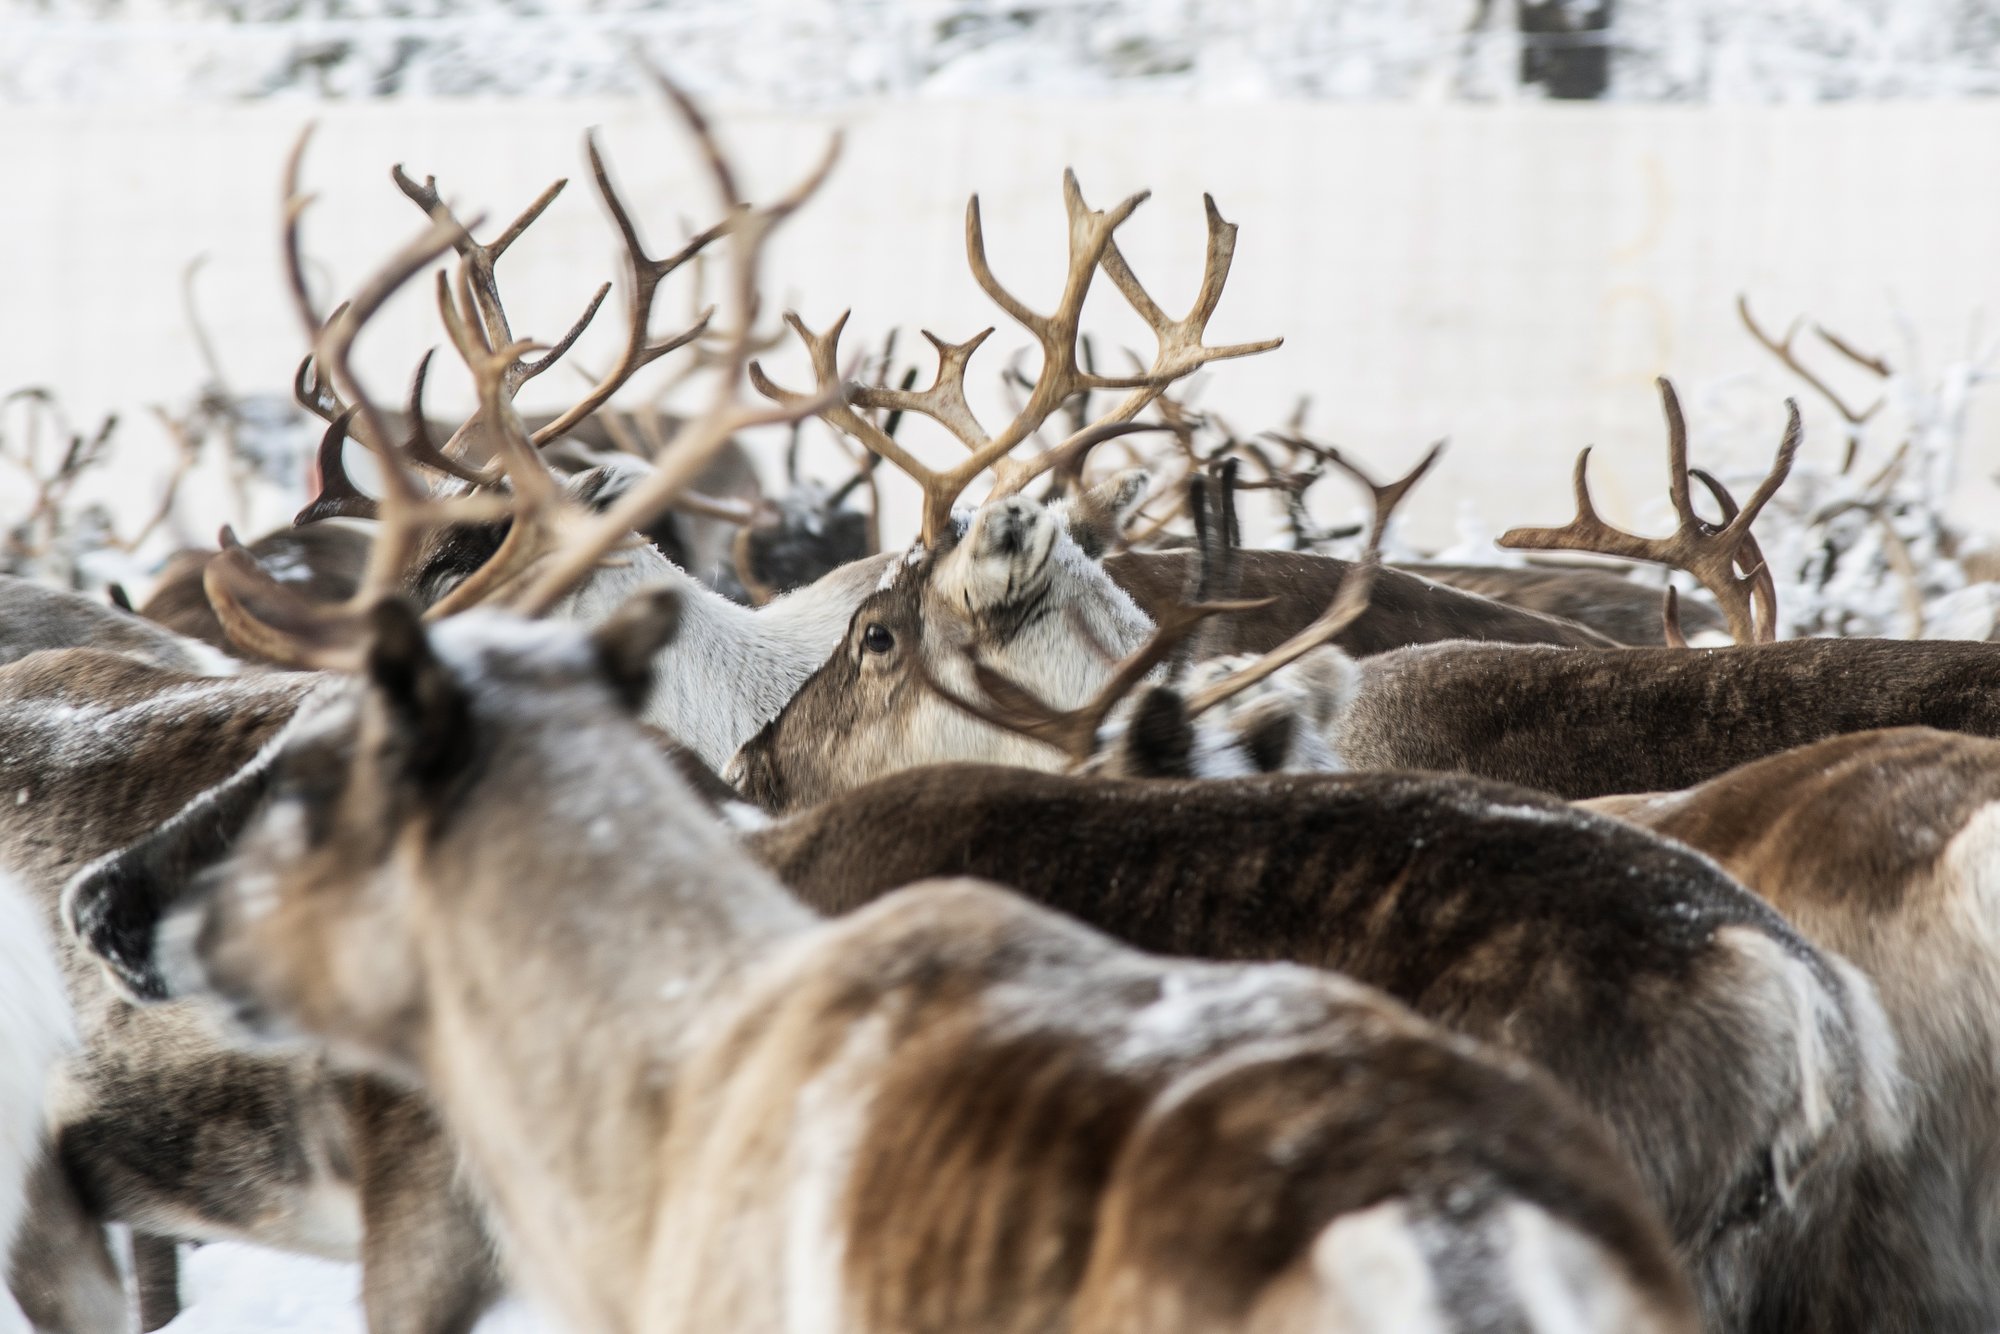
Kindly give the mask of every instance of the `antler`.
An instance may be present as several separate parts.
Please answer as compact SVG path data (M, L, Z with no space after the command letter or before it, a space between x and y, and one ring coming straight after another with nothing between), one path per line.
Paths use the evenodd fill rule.
M933 676L926 665L919 665L926 685L950 703L980 720L1055 747L1077 764L1089 759L1097 747L1097 736L1105 720L1129 692L1212 616L1256 610L1270 606L1274 598L1183 604L1165 610L1153 635L1139 648L1118 662L1097 694L1079 708L1063 710L1047 704L1007 675L982 662L973 663L974 678L987 700L981 702L965 699Z
M585 135L585 148L596 189L622 239L629 283L627 341L617 361L580 401L534 433L533 444L542 446L566 433L605 403L637 371L706 334L715 309L711 306L701 312L690 326L657 342L650 339L650 324L656 296L663 281L718 238L730 232L743 205L736 192L729 170L700 116L675 91L670 94L692 120L710 166L725 185L722 192L729 203L729 213L721 221L690 238L680 249L664 257L649 256L627 207L615 188L593 130ZM648 72L661 87L669 87L663 76L648 67ZM752 315L744 313L745 334Z
M1436 441L1414 467L1402 477L1385 484L1376 482L1370 474L1348 459L1334 446L1319 444L1294 431L1266 432L1267 437L1292 449L1295 455L1302 453L1340 470L1369 493L1373 510L1373 519L1368 541L1370 547L1378 547L1384 538L1389 519L1407 495L1440 458L1448 443L1444 438Z
M819 189L839 156L842 139L832 134L822 159L794 189L767 207L751 208L741 199L733 173L700 109L658 70L642 62L642 67L683 120L701 150L724 206L727 220L710 231L729 238L734 305L741 323L715 358L718 371L714 397L706 413L682 426L652 472L604 513L579 525L571 540L551 554L512 605L528 616L546 611L610 551L632 540L632 533L653 520L737 432L750 428L793 421L825 409L839 391L770 407L744 404L740 389L755 341L754 323L758 305L758 276L762 253L772 234ZM637 280L647 306L659 279L692 250L685 247L680 258L658 264L658 277ZM627 353L649 359L660 354L639 342L642 327L635 322L635 339ZM615 209L622 232L631 233L621 209ZM605 180L607 203L615 198ZM594 165L601 164L591 145Z
M432 218L431 226L372 276L355 298L321 321L305 284L298 237L300 220L310 201L298 188L306 135L302 135L285 170L284 251L294 305L313 345L309 366L302 366L297 387L304 402L341 411L321 450L323 479L335 488L335 503L365 501L346 479L338 456L351 425L383 457L383 496L373 505L380 522L363 579L351 600L332 608L311 606L269 578L241 549L230 544L205 570L204 584L231 637L282 663L319 667L351 667L358 659L365 617L377 599L398 588L424 531L441 524L514 515L507 537L493 558L431 610L438 615L518 587L531 567L556 545L555 534L567 519L558 487L523 429L511 401L519 384L554 361L580 331L582 321L547 356L530 363L522 358L537 345L521 340L492 341L510 332L491 279L491 263L534 220L553 193L547 193L491 246L479 246L428 185L409 190ZM511 502L485 495L437 501L405 471L407 459L449 458L428 441L421 398L427 359L412 385L410 443L401 449L382 446L392 438L386 420L354 375L348 360L354 338L392 293L449 248L461 253L456 292L445 274L439 273L439 313L480 389L478 416L493 431L501 469L512 488Z
M1787 398L1788 423L1772 469L1739 512L1715 479L1693 469L1725 509L1724 523L1719 526L1704 521L1692 510L1685 421L1676 393L1667 378L1657 380L1668 427L1670 498L1679 523L1674 535L1664 538L1644 538L1616 529L1596 514L1587 483L1588 447L1579 454L1572 477L1578 516L1560 529L1515 528L1500 536L1499 545L1512 549L1581 551L1666 565L1693 575L1718 600L1737 643L1770 642L1776 638L1776 600L1773 579L1750 535L1751 525L1788 475L1803 436L1797 401Z
M1083 199L1073 171L1064 171L1064 199L1069 225L1069 262L1062 295L1049 315L1034 311L1000 284L987 261L977 195L968 202L965 247L975 281L1004 312L1037 340L1044 361L1024 404L999 432L989 432L978 422L965 397L964 380L969 358L994 330L990 327L957 344L923 330L938 355L934 383L922 391L842 384L836 365L845 312L823 333L813 333L793 311L785 317L807 349L819 391L832 400L819 416L916 480L925 493L922 541L933 548L946 530L954 502L984 470L996 472L995 496L1016 493L1035 477L1109 436L1105 429L1134 418L1170 384L1211 361L1243 356L1277 347L1282 339L1210 348L1201 341L1231 264L1237 228L1222 219L1207 195L1208 255L1201 288L1188 316L1169 318L1139 284L1115 246L1113 234L1148 195L1134 194L1107 211L1092 210ZM1100 266L1157 336L1158 351L1151 367L1139 375L1116 377L1094 373L1079 358L1079 327L1085 298ZM969 451L967 459L942 471L925 466L855 408L915 412L939 422ZM1069 399L1090 390L1129 390L1117 405L1030 460L1009 460L1009 454L1038 430ZM803 396L778 386L753 362L751 378L758 391L780 403L800 404Z
M348 669L358 664L364 620L376 601L396 589L423 532L436 525L504 514L505 508L497 500L474 497L437 501L406 472L399 450L380 448L384 492L375 507L379 523L362 579L351 599L332 607L314 606L271 578L241 547L228 538L204 571L204 588L230 638L274 661L296 666ZM357 296L320 322L303 285L297 247L298 222L309 200L298 192L298 171L309 129L295 147L285 174L285 248L297 310L313 342L313 361L324 370L328 392L342 386L353 406L345 409L322 444L321 460L336 456L353 421L360 420L377 443L391 440L384 416L354 377L348 358L356 335L389 297L424 267L451 248L460 226L454 221L436 220L371 276ZM421 373L414 387L411 416L421 423Z
M1745 294L1739 294L1737 304L1739 316L1751 336L1825 399L1846 424L1846 450L1841 470L1843 474L1851 469L1858 451L1861 427L1878 413L1887 400L1881 396L1865 410L1856 410L1844 400L1820 377L1800 361L1794 349L1794 343L1804 317L1795 318L1782 339L1773 339L1758 323L1752 314ZM1848 359L1884 379L1892 374L1890 367L1882 358L1861 352L1848 342L1815 322L1814 329L1819 337Z
M1315 620L1275 648L1222 679L1203 688L1188 699L1188 716L1196 717L1329 643L1367 610L1380 566L1380 546L1395 511L1442 454L1446 441L1436 441L1409 473L1389 484L1380 484L1330 449L1324 449L1325 457L1369 491L1373 510L1368 543L1361 560L1352 564L1327 608Z

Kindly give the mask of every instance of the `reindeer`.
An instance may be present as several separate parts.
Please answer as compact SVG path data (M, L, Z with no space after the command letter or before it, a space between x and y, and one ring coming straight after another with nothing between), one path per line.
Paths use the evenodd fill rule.
M1147 489L1144 472L1123 472L1076 498L1045 505L1020 493L1029 481L1056 468L1076 469L1084 452L1123 431L1173 380L1207 363L1267 350L1274 342L1212 347L1203 342L1233 259L1237 231L1207 199L1208 259L1195 302L1186 317L1170 318L1146 292L1121 257L1113 233L1145 196L1133 196L1107 211L1092 210L1071 174L1064 182L1070 232L1068 275L1054 314L1037 314L998 282L986 260L976 196L967 212L967 260L981 288L1040 343L1044 365L1025 404L1006 425L989 434L967 406L963 381L970 358L991 330L954 344L925 331L939 357L934 383L920 391L843 383L837 366L845 313L823 332L811 331L795 312L785 317L805 346L822 399L821 418L919 482L925 498L921 533L908 558L851 617L845 643L806 678L727 763L767 793L782 784L788 801L808 800L899 766L975 759L1045 764L1046 752L955 710L926 689L900 689L918 669L964 688L969 654L1009 673L1024 674L1057 706L1075 705L1101 683L1106 664L1144 641L1158 615L1188 582L1188 553L1134 553L1100 559ZM1498 636L1531 622L1536 642L1611 643L1581 627L1536 616L1401 575L1384 578L1380 607L1347 628L1360 652L1466 630L1469 621ZM1244 553L1240 583L1246 596L1272 585L1284 591L1266 619L1243 632L1283 638L1316 615L1351 572L1348 564L1305 553ZM1100 267L1155 334L1159 350L1144 374L1114 379L1082 367L1077 332L1082 304ZM970 453L942 471L922 463L860 409L918 413L943 424ZM1026 460L1011 455L1067 401L1088 391L1130 389L1115 406ZM989 467L997 479L987 501L962 521L953 510L964 490ZM773 402L798 406L805 396L779 385L752 362L752 383ZM812 778L770 776L817 748ZM720 765L703 745L687 737L706 761ZM1299 562L1318 563L1309 579Z
M455 1153L420 1100L370 1077L336 1073L315 1055L235 1053L217 1041L213 1017L198 1003L139 1010L108 990L97 968L70 969L86 1037L59 1120L59 1225L88 1238L90 1219L118 1218L164 1236L228 1236L362 1260L364 1301L371 1329L466 1330L499 1288L490 1243L458 1176ZM256 753L326 679L300 674L193 680L116 653L36 654L5 668L0 705L7 714L9 790L24 795L0 814L0 861L20 872L52 911L63 882L96 856L132 846L115 875L143 866L149 875L228 836L231 818L256 801L265 772ZM328 384L352 404L341 417L388 450L375 539L353 598L320 611L334 623L347 623L406 579L428 533L492 518L504 502L476 492L432 498L404 466L452 458L418 426L399 444L348 365L356 335L396 288L454 245L461 250L457 283L440 274L441 315L480 390L481 427L499 438L515 523L492 563L440 599L441 612L472 602L523 573L517 554L550 523L582 529L605 551L630 539L633 508L655 510L739 430L789 418L783 411L737 409L729 400L687 425L654 473L600 518L569 502L519 427L511 403L529 347L510 338L478 246L455 218L438 218L328 318L306 295L298 243L302 139L286 169L286 256L294 301ZM240 631L246 604L315 608L283 574L231 544L203 572L210 599L235 643L258 644ZM815 189L831 159L791 197L752 211L735 198L733 180L698 117L691 122L724 185L738 267L737 306L749 310L763 239ZM658 356L647 327L652 293L672 265L643 258L635 245L634 312L622 374ZM289 666L328 666L296 648L264 659ZM748 333L734 334L732 378L740 379ZM422 423L420 373L408 421ZM54 1249L44 1234L30 1253ZM617 388L607 377L592 396Z
M0 664L10 663L41 650L91 645L122 653L165 669L199 675L228 675L240 670L241 662L200 642L158 627L152 622L85 595L12 576L0 575Z
M1684 792L1607 798L1585 804L1699 849L1776 906L1820 945L1848 957L1873 978L1907 1059L1913 1132L1906 1150L1862 1162L1859 1189L1823 1242L1824 1261L1853 1276L1853 1282L1828 1288L1796 1283L1772 1293L1772 1318L1802 1328L1962 1331L1991 1329L2000 1318L2000 1197L1991 1184L2000 1131L1994 1120L2000 1035L1993 1022L2000 985L1993 902L1994 818L2000 796L2000 742L1918 727L1848 734L1753 762Z
M417 1077L437 1101L500 1219L511 1266L528 1289L578 1328L736 1330L833 1317L858 1326L1105 1329L1442 1327L1499 1309L1524 1328L1693 1329L1681 1281L1621 1162L1539 1077L1450 1041L1377 993L1323 973L1148 959L1005 894L962 881L917 886L839 921L820 922L738 850L630 719L673 618L674 593L661 589L591 632L470 613L427 628L395 602L376 610L361 677L301 714L271 758L270 793L219 872L173 902L140 946L107 952L126 984L155 995L214 990L255 1030L314 1034L347 1059ZM1386 1299L1354 1285L1386 1253L1411 1277ZM85 879L69 899L79 931L110 907ZM581 830L563 803L584 789L615 797ZM1549 1236L1560 1267L1524 1248L1521 1227Z
M1846 1278L1837 1263L1812 1264L1827 1199L1850 1200L1849 1162L1899 1145L1895 1046L1867 985L1840 958L1815 951L1771 911L1704 860L1566 813L1554 799L1476 780L1405 774L1322 775L1144 782L979 765L909 769L743 835L746 847L814 908L851 912L916 877L964 875L990 879L1149 952L1230 960L1285 960L1334 969L1386 990L1435 1021L1538 1062L1602 1118L1660 1207L1716 1328L1768 1328L1752 1315L1792 1285L1837 1289Z
M1577 826L1552 799L1465 779L1393 774L1139 783L1106 774L1226 773L1228 756L1191 728L1203 710L1321 646L1370 604L1377 545L1406 486L1377 489L1375 525L1361 575L1307 633L1224 682L1186 695L1155 687L1121 720L1113 707L1209 615L1246 604L1198 602L1161 627L1086 706L1025 717L1018 687L980 666L979 683L1014 709L973 703L930 681L941 698L1096 771L1078 779L989 766L921 767L838 792L745 835L750 848L813 906L846 911L922 874L971 874L993 879L1149 950L1231 959L1278 958L1336 968L1388 990L1430 1017L1541 1061L1607 1121L1660 1204L1717 1328L1743 1328L1766 1299L1759 1274L1795 1274L1817 1219L1804 1204L1779 1228L1767 1216L1772 1166L1761 1127L1795 1118L1820 1095L1764 1088L1761 1072L1810 1066L1827 1047L1808 1024L1759 1018L1772 997L1821 995L1803 1011L1847 1015L1849 1050L1867 1053L1828 1078L1881 1116L1862 1144L1830 1152L1820 1132L1809 1136L1831 1193L1847 1190L1840 1160L1899 1141L1894 1044L1866 986L1843 962L1815 955L1774 913L1704 862L1661 864L1659 848L1620 842L1606 825ZM744 774L750 799L785 806L792 792L768 786L769 770ZM1823 972L1801 991L1776 979L1808 955ZM1713 1077L1690 1081L1674 1052L1703 1052ZM1684 1017L1712 1017L1732 1039L1677 1028ZM1559 979L1584 976L1607 988L1587 1002ZM1771 954L1750 967L1720 962L1738 947ZM1696 1168L1682 1155L1695 1142L1719 1155ZM1575 1028L1609 1035L1601 1052ZM1729 1059L1721 1050L1760 1033Z
M1686 427L1671 385L1661 380L1679 530L1669 539L1644 539L1608 527L1589 502L1585 452L1576 469L1579 518L1562 530L1518 529L1501 539L1514 547L1580 549L1676 565L1697 575L1715 598L1739 643L1730 647L1601 650L1469 643L1421 644L1355 660L1327 646L1292 670L1294 712L1316 728L1310 767L1440 770L1520 784L1572 799L1686 787L1749 761L1844 733L1916 724L1977 735L2000 735L2000 656L1986 643L1833 640L1775 642L1775 592L1749 526L1783 480L1802 437L1794 405L1773 472L1741 509L1720 486L1687 465ZM865 764L841 758L858 750L878 703L848 706L842 737L820 742L782 717L741 754L733 771L809 800L871 775ZM1075 709L1088 693L1067 690L1067 671L1020 658L987 664L1057 710ZM925 673L963 699L978 693L970 656L927 636ZM956 758L1019 754L1000 727L953 724L989 748L985 755L962 743ZM1709 482L1725 512L1720 526L1701 520L1688 500L1691 476ZM840 698L839 655L791 707L802 716L808 701ZM1108 676L1116 654L1100 646L1094 651L1099 681ZM883 608L885 600L857 615L852 644ZM1035 762L1044 768L1062 762L1062 752L1042 747Z

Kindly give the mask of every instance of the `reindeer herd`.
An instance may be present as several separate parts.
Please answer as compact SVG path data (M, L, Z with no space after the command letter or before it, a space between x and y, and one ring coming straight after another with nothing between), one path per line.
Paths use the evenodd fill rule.
M561 413L526 421L514 396L561 359L609 295L546 347L512 331L495 269L553 192L486 244L428 182L394 174L426 224L338 307L321 308L301 257L304 139L284 171L285 281L309 346L297 398L327 420L312 499L289 528L175 558L137 609L22 577L0 581L0 1212L12 1298L35 1329L95 1334L173 1319L182 1246L223 1239L360 1262L366 1326L379 1334L464 1332L513 1291L571 1330L1144 1331L1988 1331L2000 1325L2000 645L1779 636L1778 584L1752 530L1790 473L1803 431L1789 408L1772 470L1743 505L1696 467L1674 387L1661 381L1676 533L1641 539L1599 517L1578 458L1572 524L1506 533L1505 547L1614 556L1624 567L1386 561L1390 516L1439 455L1387 485L1292 428L1244 442L1175 396L1195 370L1276 346L1207 342L1238 237L1211 200L1197 299L1178 317L1149 296L1115 238L1143 195L1098 210L1066 175L1067 275L1048 311L1019 298L989 267L976 198L964 234L972 277L1040 352L998 428L976 413L965 379L988 330L935 348L931 384L843 357L841 333L786 316L813 378L786 386L758 364L759 260L836 158L774 203L751 205L697 108L659 79L722 198L723 219L668 256L651 255L594 142L591 173L626 254L625 335L613 365ZM391 295L423 278L479 402L461 422L426 413L426 357L402 411L385 409L353 369L352 346ZM853 481L763 496L738 437L816 419L862 452ZM1363 484L1375 510L1358 560L1323 555L1300 496L1331 469ZM708 387L698 412L622 419L608 404L643 367L678 354ZM1081 328L1086 297L1106 283L1156 337L1126 375L1103 372ZM730 315L656 332L661 287L700 255L720 256ZM921 529L905 549L877 550L877 459L922 488ZM1243 547L1238 503L1262 490L1282 499L1292 549ZM1624 576L1633 561L1684 570L1713 598L1680 600ZM952 464L925 463L904 427L923 418L952 438Z

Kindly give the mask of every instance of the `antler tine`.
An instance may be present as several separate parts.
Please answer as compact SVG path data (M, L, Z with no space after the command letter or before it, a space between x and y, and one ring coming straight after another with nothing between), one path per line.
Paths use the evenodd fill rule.
M1572 476L1578 516L1561 529L1516 528L1500 536L1499 545L1512 549L1582 551L1665 565L1693 574L1716 598L1728 620L1732 636L1738 643L1769 642L1776 634L1775 584L1749 533L1754 520L1787 477L1803 435L1796 400L1787 399L1788 423L1773 468L1741 510L1713 478L1688 468L1685 419L1670 381L1658 379L1669 436L1670 494L1678 522L1676 533L1666 538L1643 538L1606 524L1592 506L1587 481L1588 448L1580 453ZM1690 476L1700 476L1724 509L1723 525L1711 525L1694 513L1689 490Z
M1380 545L1394 512L1443 451L1445 441L1438 441L1405 477L1381 487L1348 464L1339 465L1372 493L1376 513L1363 559L1351 565L1329 606L1313 621L1282 644L1226 677L1203 688L1188 700L1188 717L1196 717L1330 642L1367 610L1381 565Z
M379 503L359 490L347 475L344 465L344 449L353 415L352 409L336 418L323 435L317 452L316 467L319 478L317 492L292 520L293 526L303 526L329 518L344 517L375 519L380 517Z
M1893 374L1892 366L1883 357L1862 352L1848 341L1816 321L1813 328L1820 338L1854 363L1884 379L1890 378Z
M300 184L304 157L316 126L310 120L302 128L287 156L282 174L282 250L288 288L295 311L304 327L309 342L316 341L325 322L314 308L306 279L299 231L305 213L317 196L301 193Z
M1064 200L1068 223L1068 267L1061 296L1051 314L1036 312L1004 287L993 273L986 254L978 196L968 201L965 229L968 262L976 282L1007 315L1034 337L1042 352L1042 366L1014 417L996 433L987 433L966 404L963 385L967 359L990 331L955 345L926 332L939 354L938 372L930 388L920 392L863 385L841 387L833 378L843 317L824 334L812 335L796 317L787 317L806 346L821 396L840 395L821 417L915 479L925 492L922 543L934 547L949 525L951 506L979 474L991 468L996 475L994 496L1016 494L1043 473L1075 457L1086 439L1103 439L1100 428L1131 420L1176 380L1212 360L1277 347L1277 340L1219 348L1203 347L1201 337L1227 275L1236 232L1208 202L1209 250L1202 291L1188 317L1171 320L1138 284L1118 253L1112 236L1147 196L1139 193L1102 212L1088 207L1072 170L1064 173ZM1102 267L1154 330L1161 348L1153 366L1130 376L1103 376L1079 361L1080 321L1093 276ZM854 408L918 411L940 422L969 452L967 459L944 471L924 467ZM1115 407L1029 460L1014 460L1008 456L1074 396L1097 389L1132 391ZM777 385L755 367L752 380L760 393L782 404L798 404L804 397Z
M500 348L514 341L497 285L496 262L567 186L567 178L560 178L548 186L493 243L482 245L473 239L468 229L460 228L460 238L453 247L470 270L474 296L489 345ZM427 175L420 186L397 164L391 168L391 176L400 191L434 220L457 222L452 211L439 195L435 177Z
M631 540L631 533L649 524L702 470L720 447L741 430L790 422L843 403L843 378L835 371L833 391L769 407L752 407L741 400L741 387L755 341L758 282L762 252L774 231L820 189L838 157L843 137L833 134L820 161L792 190L769 205L754 209L742 203L731 168L702 113L680 88L642 58L641 67L673 106L696 142L730 217L671 261L673 266L715 237L727 233L738 323L715 361L719 370L714 397L706 413L682 425L650 474L601 515L579 525L572 538L554 552L514 602L515 609L530 616L546 611L609 552ZM657 272L634 305L650 309L653 289L671 268L664 262L645 260ZM636 325L626 360L647 354L642 325ZM607 202L616 197L604 178ZM644 260L643 252L633 249L634 263ZM593 165L602 168L592 144ZM629 234L629 217L619 224Z
M1679 603L1677 590L1670 584L1664 590L1662 610L1663 624L1663 636L1666 646L1676 648L1689 648L1679 617Z
M1371 475L1349 460L1335 447L1316 443L1296 432L1266 432L1268 437L1299 451L1307 453L1338 469L1359 484L1370 494L1373 513L1369 541L1370 546L1379 545L1385 535L1390 517L1408 494L1436 463L1448 445L1447 438L1436 441L1414 467L1405 475L1386 484L1376 482Z
M1795 319L1782 340L1774 339L1760 326L1751 313L1746 294L1739 294L1737 304L1739 316L1751 336L1825 399L1851 427L1859 427L1872 418L1884 405L1886 398L1880 398L1864 411L1857 411L1844 400L1822 379L1799 360L1793 346L1801 321ZM1819 328L1820 336L1851 359L1885 377L1889 371L1879 360L1857 353L1849 345Z

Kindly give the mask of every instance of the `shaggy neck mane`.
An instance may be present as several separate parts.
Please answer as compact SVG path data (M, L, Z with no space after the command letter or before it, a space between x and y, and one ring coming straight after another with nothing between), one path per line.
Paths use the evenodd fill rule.
M811 925L815 917L748 859L632 722L603 710L552 710L530 690L479 690L474 711L491 740L480 773L445 825L407 832L395 872L407 878L427 992L419 1059L430 1089L506 1219L520 1257L569 1256L569 1265L523 1277L566 1312L587 1311L640 1262L631 1241L648 1238L659 1187L651 1168L669 1119L682 1053L715 1005L776 942ZM616 1328L612 1312L589 1326Z

